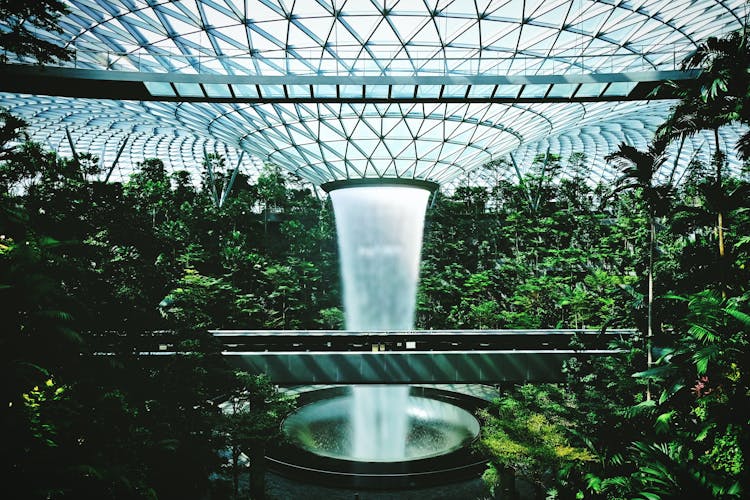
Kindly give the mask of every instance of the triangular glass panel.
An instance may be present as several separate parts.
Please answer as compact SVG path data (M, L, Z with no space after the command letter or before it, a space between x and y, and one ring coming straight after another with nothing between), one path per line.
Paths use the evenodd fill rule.
M204 2L202 4L205 15L206 25L213 27L222 27L234 24L238 24L240 20L233 17L231 12L228 13L222 9L214 8L211 4Z
M409 151L412 141L406 140L397 139L393 139L387 138L386 143L388 148L394 156L394 157L398 158L405 153L411 158L413 154L413 149Z
M306 1L307 2L296 1L294 4L294 8L292 14L306 21L309 18L330 17L331 12L325 7L318 2L314 2Z
M385 146L382 141L379 141L375 149L372 153L372 158L391 160L391 154Z
M475 22L467 27L460 33L450 41L450 44L454 46L462 46L474 48L478 46L480 42L480 27L479 22Z
M394 36L392 43L400 43L398 40L399 39L405 43L425 25L430 20L419 16L395 15L390 14L387 19L389 20L398 35L397 40ZM403 2L399 2L396 6L400 6Z
M520 32L518 25L513 25L505 24L505 28L501 31L487 35L484 35L483 39L484 47L482 48L506 52L510 55L514 55Z
M496 8L490 7L489 10L491 13L491 18L496 19L503 19L516 22L520 22L523 17L523 3L516 0L507 0Z
M539 10L539 14L535 14L533 17L533 22L545 25L561 27L565 24L569 8L569 4L566 0L566 2L549 10L543 8Z

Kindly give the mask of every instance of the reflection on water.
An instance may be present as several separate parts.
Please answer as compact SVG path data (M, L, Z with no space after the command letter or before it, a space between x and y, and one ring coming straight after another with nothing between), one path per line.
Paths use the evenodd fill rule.
M398 454L392 453L377 457L357 450L351 424L351 396L340 396L304 406L286 419L284 426L285 431L294 444L313 453L333 458L348 460L377 462L413 460L427 458L451 452L467 444L478 435L479 427L477 420L466 410L444 402L421 397L409 396L405 412L407 419L405 445Z

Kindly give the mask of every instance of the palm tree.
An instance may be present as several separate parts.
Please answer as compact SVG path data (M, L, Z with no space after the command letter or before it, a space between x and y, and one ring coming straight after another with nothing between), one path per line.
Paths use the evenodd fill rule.
M703 130L712 130L714 137L714 152L712 160L715 172L713 181L718 190L721 191L723 170L725 162L725 155L721 147L719 133L720 127L728 123L725 119L722 103L717 101L704 101L702 97L695 91L684 94L679 104L673 108L672 113L665 123L660 126L656 133L657 137L669 140L678 138L683 139L688 136L694 135ZM717 211L717 236L720 258L723 259L725 254L724 235L724 218L723 211Z
M695 81L679 84L677 89L681 99L667 120L657 131L657 137L669 140L693 135L702 130L713 130L715 146L713 160L715 171L716 192L722 192L722 172L725 161L725 155L722 150L719 139L719 127L735 122L750 124L750 52L747 41L747 27L720 37L710 37L697 46L696 50L681 63L681 70L700 69L701 72ZM720 209L717 212L717 227L716 231L721 262L725 262L724 222L724 211ZM738 141L735 147L740 158L744 160L750 158L750 132L746 132Z
M647 364L649 368L653 365L651 346L653 338L653 318L654 284L653 273L656 238L656 219L668 212L673 190L671 184L655 184L655 175L668 158L665 153L666 141L656 140L650 144L645 152L624 143L620 144L617 150L606 157L606 161L613 162L623 174L616 180L614 193L630 189L639 189L647 206L649 226L648 276L647 329L646 335L647 351ZM649 380L646 395L647 400L651 400L651 389Z
M747 42L747 25L741 30L732 32L720 38L710 37L704 42L698 45L695 51L682 62L681 70L700 69L701 72L697 79L697 86L701 99L707 103L713 103L712 110L718 112L717 118L725 124L738 121L745 124L750 123L750 106L748 90L750 90L750 76L748 72L750 65L750 49ZM736 145L740 158L744 160L750 158L750 150L745 148L750 142L750 132L746 132L738 141Z

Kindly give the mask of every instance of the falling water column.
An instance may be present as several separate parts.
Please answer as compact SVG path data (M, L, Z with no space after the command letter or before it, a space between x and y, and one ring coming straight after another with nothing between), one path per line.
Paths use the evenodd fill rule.
M343 286L346 329L359 331L406 330L413 328L425 211L430 192L437 187L434 183L416 181L382 180L378 179L330 183L322 187L331 193L335 213ZM407 424L406 408L409 390L408 386L354 386L353 431L353 456L363 461L381 461L402 460L405 455Z

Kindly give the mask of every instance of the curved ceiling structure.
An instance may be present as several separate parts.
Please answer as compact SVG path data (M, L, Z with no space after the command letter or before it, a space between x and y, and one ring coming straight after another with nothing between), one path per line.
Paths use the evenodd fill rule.
M68 0L71 12L61 19L62 34L40 34L74 50L74 59L66 65L83 70L105 70L153 75L221 76L248 83L199 83L144 76L154 101L143 102L0 93L0 105L11 108L31 123L31 137L69 155L68 141L111 162L122 148L121 168L154 155L178 169L199 165L205 152L220 153L251 168L252 157L272 161L316 184L339 179L366 177L395 177L425 179L447 184L487 162L511 154L522 169L540 152L586 155L592 182L614 176L602 159L623 141L643 148L669 109L669 101L617 101L611 96L630 93L637 82L607 80L604 76L672 71L700 40L741 27L747 4L741 0L295 0ZM680 150L680 168L696 157L708 157L710 143L698 135ZM738 131L729 126L723 136L730 146Z

